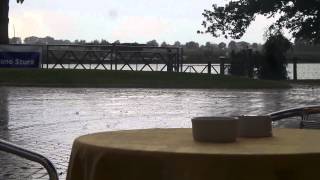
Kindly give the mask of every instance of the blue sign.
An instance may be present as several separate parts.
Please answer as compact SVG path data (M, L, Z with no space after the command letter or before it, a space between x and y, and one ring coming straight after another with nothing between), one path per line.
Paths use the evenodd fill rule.
M38 68L40 67L40 63L41 53L39 52L10 52L0 51L0 68Z

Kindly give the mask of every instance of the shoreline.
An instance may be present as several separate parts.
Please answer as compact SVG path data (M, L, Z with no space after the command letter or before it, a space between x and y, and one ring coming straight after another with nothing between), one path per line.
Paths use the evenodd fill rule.
M171 86L157 86L159 87L154 86L150 86L144 85L146 86L141 86L133 84L131 85L127 84L123 84L119 85L120 84L100 85L79 84L66 85L68 84L20 84L0 83L0 88L3 87L20 87L41 88L97 88L97 89L101 88L112 89L110 88L117 89L168 89L188 89L192 90L203 89L211 90L218 89L242 90L262 90L283 89L291 89L292 87L293 86L287 87L199 87L185 87L179 86L181 87ZM308 85L306 84L299 84L302 85Z
M25 69L0 69L0 86L27 87L60 87L73 88L71 87L80 88L82 87L87 88L144 88L167 89L286 89L291 88L290 82L280 81L256 80L241 77L227 76L203 74L183 73L154 72L138 71L140 72L132 71L113 71L91 70L69 70Z

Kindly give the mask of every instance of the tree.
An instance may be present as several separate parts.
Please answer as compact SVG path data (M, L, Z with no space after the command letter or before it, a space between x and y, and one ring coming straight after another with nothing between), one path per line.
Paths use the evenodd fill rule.
M226 47L227 46L226 43L222 42L218 44L219 48L222 50L224 50Z
M52 37L48 36L47 36L43 38L39 38L42 42L40 43L47 44L54 44L56 40Z
M175 47L180 47L181 45L182 44L178 41L174 42L174 44Z
M101 39L101 45L108 45L109 43L107 40L103 39Z
M121 43L120 40L117 40L113 42L113 44L118 45L122 44Z
M263 47L264 54L264 58L262 58L262 61L258 69L258 74L259 78L263 79L267 79L280 80L287 79L287 72L286 68L287 64L286 57L286 53L292 46L291 42L280 33L277 34L269 37Z
M289 30L294 38L299 38L310 39L311 42L316 43L320 41L320 0L235 0L231 1L223 7L219 7L215 4L213 4L213 10L204 10L203 14L204 20L202 24L206 30L202 31L198 31L198 33L209 33L216 37L223 36L226 38L230 37L237 39L241 38L252 21L254 21L257 15L264 15L264 16L277 18L275 23L269 26L269 32L277 32L280 30L285 28Z
M99 40L95 40L91 42L91 43L95 45L99 45L100 44Z
M253 43L251 46L251 47L254 51L258 51L259 45L257 43Z
M9 42L8 33L9 15L9 0L0 0L0 44L8 44ZM17 0L17 3L23 3L24 0Z
M212 46L211 42L206 42L205 45L205 47L209 49L213 47Z
M156 40L153 40L149 41L145 44L148 46L158 47L159 45L157 41Z
M80 39L79 44L86 44L86 40L81 40Z
M162 42L160 46L163 47L168 47L169 46L165 41L163 42Z
M233 51L237 50L237 43L234 41L230 41L228 45L228 49L231 51Z
M20 37L14 37L10 39L9 40L10 44L22 44L22 41Z
M230 69L228 70L231 75L238 76L246 76L247 74L247 54L245 50L242 50L238 52L232 51L230 55L230 61L231 59L230 65Z
M239 41L241 42L237 42L237 47L242 50L248 49L250 45L249 43L244 41Z
M198 49L199 48L199 44L193 41L189 41L191 42L188 42L185 44L186 48L193 49Z
M31 37L27 37L24 39L24 43L27 44L38 44L39 42L40 41L38 37L34 36L29 36Z

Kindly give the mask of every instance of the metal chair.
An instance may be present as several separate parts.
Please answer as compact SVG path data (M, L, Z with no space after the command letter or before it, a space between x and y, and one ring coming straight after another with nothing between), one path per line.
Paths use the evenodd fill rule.
M9 153L14 154L28 160L39 163L40 164L47 170L49 177L50 180L59 180L58 174L52 162L45 157L37 153L23 148L6 141L0 139L0 151L3 151Z
M319 129L320 129L320 119L315 119L310 117L312 116L309 115L316 114L320 114L320 106L308 106L304 107L301 107L283 110L275 112L270 113L268 114L274 122L277 121L287 118L296 117L301 117L301 120L299 124L301 129L302 128Z

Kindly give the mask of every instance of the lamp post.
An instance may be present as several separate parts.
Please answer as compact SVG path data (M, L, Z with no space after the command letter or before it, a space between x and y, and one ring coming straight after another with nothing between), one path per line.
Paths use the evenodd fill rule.
M15 34L15 27L13 23L13 25L14 37L15 38L16 37Z

